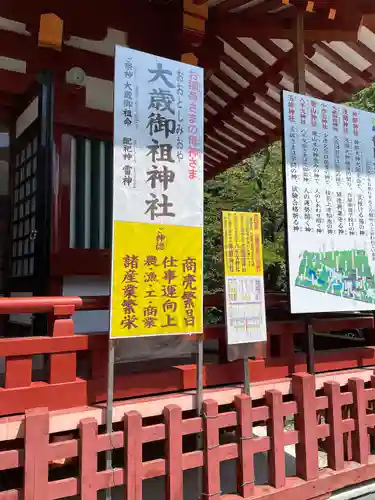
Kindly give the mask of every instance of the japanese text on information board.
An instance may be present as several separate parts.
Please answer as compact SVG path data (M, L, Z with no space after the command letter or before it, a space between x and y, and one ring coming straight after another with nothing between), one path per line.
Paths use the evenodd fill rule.
M291 309L293 313L375 310L375 225L374 212L375 166L375 114L292 93L286 91L283 96L284 138L284 149L286 177L287 220Z

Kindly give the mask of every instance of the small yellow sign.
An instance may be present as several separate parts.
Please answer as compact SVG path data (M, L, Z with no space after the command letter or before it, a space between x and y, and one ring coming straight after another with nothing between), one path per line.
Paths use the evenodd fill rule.
M261 217L259 213L239 212L230 212L224 211L222 214L223 221L224 243L224 254L225 272L226 276L263 276L262 234L261 227Z
M267 339L266 326L264 285L261 225L261 217L259 213L237 212L222 212L224 251L225 275L226 332L228 345L253 343L254 342L263 342Z
M113 240L112 327L111 338L137 337L166 334L179 334L202 333L203 329L202 257L203 233L202 227L191 227L115 221Z

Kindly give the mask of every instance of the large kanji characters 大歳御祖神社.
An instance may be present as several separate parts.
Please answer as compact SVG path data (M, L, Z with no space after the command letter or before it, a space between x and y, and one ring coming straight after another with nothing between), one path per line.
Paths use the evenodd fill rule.
M203 242L203 76L200 68L117 46L115 62L114 180L111 321L111 338L168 334L201 333L203 326L202 248Z

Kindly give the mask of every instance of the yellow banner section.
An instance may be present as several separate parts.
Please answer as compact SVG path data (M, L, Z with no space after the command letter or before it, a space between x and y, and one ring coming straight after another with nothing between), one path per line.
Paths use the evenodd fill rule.
M261 217L259 213L239 212L222 211L223 227L223 234L224 256L225 272L226 276L263 276L262 234L261 229Z
M201 333L203 329L203 287L202 278L203 228L114 221L113 250L112 315L112 338L137 337L165 334L178 334Z

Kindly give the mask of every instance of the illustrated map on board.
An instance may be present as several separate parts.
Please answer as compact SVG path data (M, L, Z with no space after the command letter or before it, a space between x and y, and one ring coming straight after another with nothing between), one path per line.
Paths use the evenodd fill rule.
M288 268L291 312L300 314L330 312L350 312L375 310L375 114L302 95L284 91L283 96L283 140L285 171L285 187L287 214Z
M315 252L305 251L301 256L298 275L295 282L296 286L310 289L319 292L338 296L342 298L354 299L360 301L370 303L375 303L375 276L372 274L367 254L365 250L359 250L354 249L343 251Z

